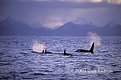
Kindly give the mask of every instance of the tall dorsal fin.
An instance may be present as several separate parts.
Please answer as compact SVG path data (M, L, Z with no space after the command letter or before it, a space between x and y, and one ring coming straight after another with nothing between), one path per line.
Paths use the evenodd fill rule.
M89 51L92 53L94 53L94 41Z

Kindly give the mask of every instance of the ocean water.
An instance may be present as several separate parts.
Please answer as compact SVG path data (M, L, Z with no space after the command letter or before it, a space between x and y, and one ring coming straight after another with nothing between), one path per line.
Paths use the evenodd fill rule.
M7 36L1 36L0 39L0 80L121 80L121 37L101 37L100 45L95 46L94 53L95 54L85 53L79 53L73 52L76 50L81 48L84 49L89 49L90 47L90 40L86 37L34 37L36 36L30 37L25 37ZM36 42L43 44L45 48L49 51L54 52L51 54L45 54L33 53L33 44ZM72 54L72 56L64 56L63 54L63 50L66 49L69 54ZM36 46L37 49L41 46Z

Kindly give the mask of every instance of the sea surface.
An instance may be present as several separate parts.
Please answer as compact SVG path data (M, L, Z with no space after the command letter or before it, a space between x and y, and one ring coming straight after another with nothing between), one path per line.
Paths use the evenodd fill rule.
M75 50L80 49L89 49L91 45L90 44L90 40L86 37L45 37L39 36L41 37L31 36L24 37L8 36L1 36L0 39L0 80L121 80L121 37L101 37L100 43L102 44L96 46L96 42L95 45L94 54L88 53L78 53L74 52ZM36 51L39 48L44 48L38 45L36 46L34 43L42 44L48 51L53 52L52 54L46 54L36 53L32 52L34 46ZM63 50L66 49L67 53L72 54L72 56L64 56L63 54Z

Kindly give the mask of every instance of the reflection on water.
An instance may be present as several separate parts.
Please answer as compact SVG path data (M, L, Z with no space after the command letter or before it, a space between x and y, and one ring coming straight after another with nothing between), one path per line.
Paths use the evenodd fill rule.
M121 38L119 37L105 37L101 38L102 42L101 40L102 45L97 46L95 49L95 53L93 54L76 53L74 52L77 48L81 48L86 49L90 48L89 41L87 38L83 37L34 37L6 37L2 36L4 37L0 37L0 80L22 80L26 79L31 80L120 80L121 78ZM41 54L31 53L32 50L34 45L34 50L40 51L46 46L47 49L52 52L63 52L63 49L66 49L68 53L73 54L73 56L65 56L62 54ZM32 42L36 41L35 42L35 43Z

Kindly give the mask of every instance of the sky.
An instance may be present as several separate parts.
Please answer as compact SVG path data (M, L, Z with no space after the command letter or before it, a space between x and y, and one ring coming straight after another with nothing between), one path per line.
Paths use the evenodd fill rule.
M5 18L9 16L16 20L24 22L30 25L37 24L41 24L47 27L54 28L55 28L58 26L60 26L70 21L72 21L79 17L87 20L91 22L96 25L101 26L105 25L107 23L112 20L116 20L117 22L121 24L121 0L0 0L0 20L4 20Z

